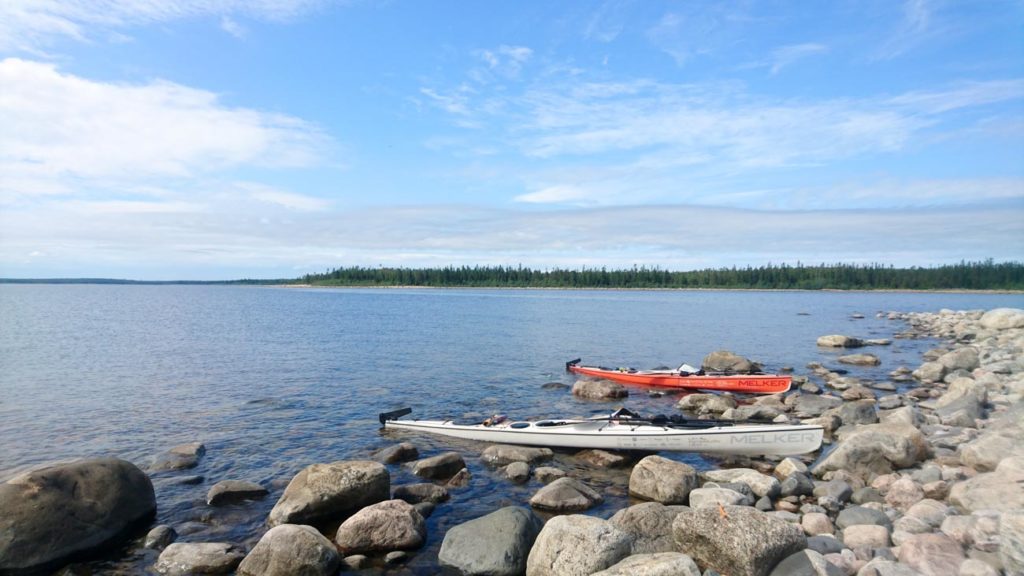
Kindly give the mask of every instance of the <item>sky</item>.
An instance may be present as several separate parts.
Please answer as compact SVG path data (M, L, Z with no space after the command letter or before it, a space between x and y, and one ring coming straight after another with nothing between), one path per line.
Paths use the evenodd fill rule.
M146 279L290 278L344 266L521 265L535 268L656 266L665 269L832 262L927 266L970 260L1024 261L1024 3L1019 0L698 1L186 0L5 0L0 3L0 278L96 277Z

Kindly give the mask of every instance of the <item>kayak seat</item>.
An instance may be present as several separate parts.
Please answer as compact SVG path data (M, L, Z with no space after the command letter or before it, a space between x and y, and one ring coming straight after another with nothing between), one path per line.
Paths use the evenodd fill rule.
M530 424L529 422L515 422L511 424L510 423L509 427L515 429L520 429L527 428L531 425Z
M566 425L567 423L563 421L557 421L546 420L540 421L535 423L535 426L540 427L546 427Z

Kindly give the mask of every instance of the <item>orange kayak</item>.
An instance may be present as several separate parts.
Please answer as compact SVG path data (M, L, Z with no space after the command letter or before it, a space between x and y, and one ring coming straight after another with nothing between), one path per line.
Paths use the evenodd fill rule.
M641 385L758 394L774 394L788 391L793 377L786 375L762 374L721 374L681 373L675 370L652 370L614 369L595 367L579 366L579 359L566 363L566 369L573 373L625 383Z

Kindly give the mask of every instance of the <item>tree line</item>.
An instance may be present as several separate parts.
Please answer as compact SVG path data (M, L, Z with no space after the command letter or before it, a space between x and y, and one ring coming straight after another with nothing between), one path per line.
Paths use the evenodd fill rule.
M334 286L494 287L507 288L691 289L696 288L747 289L839 289L844 290L867 289L920 290L963 289L968 290L1024 290L1024 262L996 263L989 259L984 261L925 267L898 268L879 264L864 264L772 265L706 269L687 271L669 271L658 267L636 266L627 269L587 268L572 269L560 268L538 270L521 266L448 266L441 268L369 267L354 266L341 267L318 274L308 274L296 281L308 284Z

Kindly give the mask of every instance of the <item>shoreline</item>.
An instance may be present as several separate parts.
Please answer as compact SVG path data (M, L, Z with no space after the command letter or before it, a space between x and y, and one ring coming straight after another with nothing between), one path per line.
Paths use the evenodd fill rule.
M833 288L815 289L780 288L639 288L617 287L520 287L478 286L432 286L410 285L332 285L310 284L274 284L258 286L264 288L350 289L420 290L510 290L549 291L611 291L634 292L786 292L817 293L821 292L850 293L964 294L1024 295L1024 290L994 289L975 290L969 289L935 289L931 290L919 289L837 289Z

